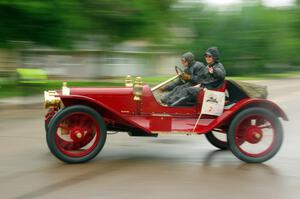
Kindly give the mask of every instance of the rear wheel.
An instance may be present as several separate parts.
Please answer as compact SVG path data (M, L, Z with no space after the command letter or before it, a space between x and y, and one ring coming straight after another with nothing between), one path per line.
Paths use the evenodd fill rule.
M246 162L253 163L260 163L268 160L272 158L279 150L281 146L283 139L283 130L280 122L278 118L275 114L268 110L261 108L250 108L243 111L236 115L231 124L229 130L227 137L229 147L233 154L240 159Z
M206 139L214 146L222 150L226 150L228 149L227 136L226 134L222 132L212 131L210 132L205 134Z
M100 152L104 145L106 140L106 128L103 120L101 116L93 109L89 107L80 105L68 107L58 112L51 120L48 127L47 139L47 143L50 150L57 158L67 163L80 163L88 161L92 159Z

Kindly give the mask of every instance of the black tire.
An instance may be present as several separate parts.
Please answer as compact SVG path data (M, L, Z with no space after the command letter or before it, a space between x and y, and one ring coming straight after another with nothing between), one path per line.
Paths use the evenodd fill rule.
M272 112L266 109L262 108L249 108L242 111L235 116L230 125L228 134L227 135L228 145L233 154L239 159L248 163L261 163L270 159L278 152L282 144L283 140L283 131L281 123L277 116ZM271 122L274 136L272 140L272 142L269 148L264 152L256 156L247 154L241 150L239 146L238 146L235 141L235 137L237 140L235 133L241 124L241 122L247 120L245 119L250 117L252 116L256 116L261 117ZM241 145L245 143L241 142L240 145Z
M215 136L212 131L210 132L205 134L206 139L214 146L217 148L221 149L222 150L227 150L228 148L228 143L223 141L222 141Z
M46 134L48 133L48 125L45 121L44 126Z
M94 158L102 149L105 143L107 134L106 131L106 127L103 118L93 109L87 106L80 105L77 105L73 106L67 107L58 112L51 120L48 126L48 132L46 136L48 146L52 154L62 161L68 163L81 163L86 162ZM86 155L82 157L73 157L65 154L61 151L57 145L55 140L56 132L58 126L63 118L75 113L83 113L90 116L91 117L97 122L99 128L100 134L100 138L95 147L95 148Z

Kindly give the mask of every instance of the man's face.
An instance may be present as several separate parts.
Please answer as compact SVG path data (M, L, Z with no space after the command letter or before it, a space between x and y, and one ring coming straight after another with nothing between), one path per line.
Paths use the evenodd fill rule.
M207 64L212 64L213 62L214 61L212 56L211 55L207 55L206 53L205 57L205 61L206 59Z
M181 61L182 66L187 67L188 65L188 63L185 58L182 58Z

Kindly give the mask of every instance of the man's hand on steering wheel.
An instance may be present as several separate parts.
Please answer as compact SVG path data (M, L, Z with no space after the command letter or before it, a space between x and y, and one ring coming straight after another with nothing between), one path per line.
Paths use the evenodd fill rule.
M185 81L189 81L191 78L191 76L189 74L185 73L184 72L181 76L181 79Z
M190 80L191 76L183 71L180 67L176 66L175 65L175 70L176 72L179 76L182 82L185 83L185 82Z
M180 75L184 74L184 71L179 67L175 65L175 70L177 74L177 75L182 76Z

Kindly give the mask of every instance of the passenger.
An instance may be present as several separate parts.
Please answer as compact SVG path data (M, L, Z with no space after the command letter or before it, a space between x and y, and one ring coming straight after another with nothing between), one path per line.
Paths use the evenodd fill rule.
M181 60L181 64L185 67L184 74L181 75L180 79L177 80L177 81L170 85L165 86L160 89L162 91L172 91L169 93L161 99L162 103L169 105L173 104L176 101L181 98L185 95L185 92L181 94L181 91L194 86L200 83L200 75L199 77L200 72L205 66L203 63L195 61L195 57L194 56L191 52L186 52L188 53L183 54Z
M224 82L226 72L223 66L220 62L219 57L219 52L217 48L215 47L211 47L207 49L207 50L204 54L205 59L207 63L207 66L201 67L200 71L198 71L197 76L198 80L200 84L190 87L186 87L180 90L180 95L174 96L173 95L173 99L177 99L172 103L167 105L172 105L170 106L176 105L176 106L180 105L184 105L188 102L196 102L198 93L204 88L210 89L214 89L220 87Z
M223 84L226 74L226 72L224 66L220 62L220 58L219 52L217 47L211 47L207 49L207 50L204 54L204 55L207 65L201 73L201 87L209 89L219 88L218 87Z

